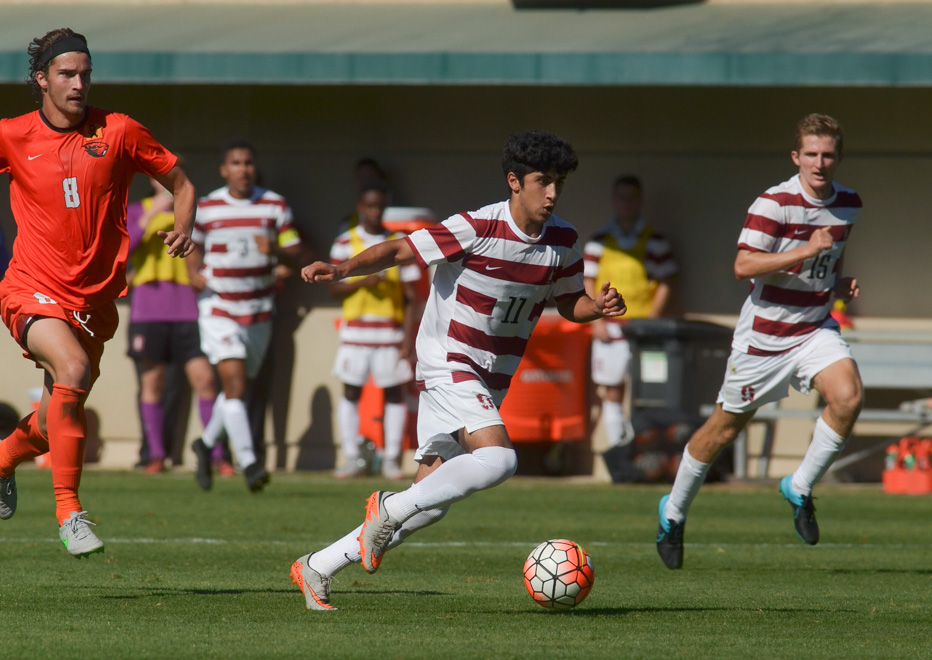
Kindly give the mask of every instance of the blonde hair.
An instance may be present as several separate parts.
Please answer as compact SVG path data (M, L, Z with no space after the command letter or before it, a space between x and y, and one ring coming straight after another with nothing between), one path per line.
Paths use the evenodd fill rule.
M801 149L803 138L808 135L813 135L823 137L831 137L835 139L837 155L841 156L843 149L843 131L839 122L830 116L816 113L812 113L799 120L796 125L796 133L794 146L794 150L798 152Z

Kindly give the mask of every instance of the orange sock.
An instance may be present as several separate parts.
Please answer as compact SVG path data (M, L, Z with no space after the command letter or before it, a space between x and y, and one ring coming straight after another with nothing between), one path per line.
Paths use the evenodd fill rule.
M84 411L84 402L87 395L86 391L54 383L48 407L47 422L50 449L51 469L56 502L56 516L61 525L69 516L72 511L82 511L77 492L79 487L83 465L86 436L86 423Z
M14 431L0 443L0 477L7 478L11 476L19 464L45 453L49 450L49 445L47 440L38 429L37 415L34 411L21 420Z

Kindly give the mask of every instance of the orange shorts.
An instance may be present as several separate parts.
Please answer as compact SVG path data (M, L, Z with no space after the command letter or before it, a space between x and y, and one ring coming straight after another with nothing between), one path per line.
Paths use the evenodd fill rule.
M34 360L26 344L26 336L32 322L41 317L60 319L68 323L74 336L78 339L89 358L91 369L91 382L95 382L100 373L99 366L103 354L105 342L112 338L117 329L119 318L116 305L112 302L93 310L82 312L64 309L55 301L46 295L17 288L4 281L0 283L0 316L14 338L24 351L24 357ZM37 362L37 369L41 367Z

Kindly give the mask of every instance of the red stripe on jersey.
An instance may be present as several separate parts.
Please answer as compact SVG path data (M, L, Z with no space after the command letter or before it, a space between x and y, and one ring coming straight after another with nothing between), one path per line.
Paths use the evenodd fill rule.
M203 230L208 231L226 228L239 228L244 227L267 228L274 226L275 222L272 218L229 218L215 220L204 223Z
M228 246L225 244L214 244L209 248L208 252L213 253L226 253L228 250Z
M571 248L578 242L578 234L576 230L569 226L551 226L546 229L547 243L552 246L566 248Z
M770 218L763 216L749 213L746 218L744 225L745 228L761 232L770 236L781 236L780 223Z
M753 346L748 346L747 354L754 356L765 357L770 357L784 354L796 348L797 344L792 347L779 351L775 351L760 349Z
M278 208L286 209L288 206L284 200L280 200L264 198L260 197L252 203L255 205L266 205L264 204L280 207Z
M415 257L416 261L422 270L428 268L428 264L421 255L416 248L410 236L405 236L403 240L405 240Z
M449 337L468 346L497 355L510 355L521 357L524 353L528 341L521 337L499 337L487 335L483 332L453 320L450 324L448 332Z
M547 302L546 300L541 300L532 307L530 311L528 316L529 320L533 320L538 319L541 315L546 306Z
M818 307L823 306L828 303L831 297L831 292L827 290L821 292L803 291L783 288L770 285L765 285L761 291L760 300L765 302L774 304L801 307Z
M220 206L227 206L228 204L225 200L219 199L205 199L198 200L197 207L202 208Z
M400 324L392 320L377 321L355 320L343 321L346 327L361 328L373 329L378 328L389 328L394 329L400 327Z
M272 313L270 311L247 315L233 315L223 309L213 308L210 313L214 316L227 318L235 321L241 325L249 325L262 322L270 322L272 319Z
M271 274L272 270L270 266L262 266L264 267L242 268L215 268L211 271L213 276L218 277L253 277L266 276Z
M447 261L457 261L463 256L464 250L453 233L442 224L439 224L427 229L437 246L444 256Z
M447 361L468 365L475 373L452 371L451 375L454 382L461 382L469 380L475 380L477 375L480 380L485 383L488 388L495 390L506 390L510 385L512 376L509 374L491 372L481 367L467 356L459 353L447 353Z
M810 322L789 323L770 320L755 316L752 326L753 331L763 334L778 337L790 337L806 335L818 329L824 322L824 318L818 321Z
M492 278L508 282L536 285L545 285L553 281L554 268L547 266L541 266L525 263L521 263L498 259L482 255L470 254L464 257L462 261L464 268Z
M230 292L214 292L222 299L228 301L240 301L265 298L273 294L275 289L272 287L268 287L264 289L252 291Z
M469 307L479 313L487 316L491 316L498 299L472 290L461 285L457 288L456 301Z
M584 271L584 263L582 259L580 259L569 265L560 271L557 279L570 278L574 277Z

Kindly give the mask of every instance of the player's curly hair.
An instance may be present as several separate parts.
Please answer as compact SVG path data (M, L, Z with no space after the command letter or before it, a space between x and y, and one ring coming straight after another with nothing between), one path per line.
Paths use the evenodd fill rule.
M794 151L799 151L802 146L802 141L805 136L810 135L822 137L831 137L835 139L835 146L837 154L841 157L843 150L843 131L839 122L831 116L816 113L812 113L804 117L797 122L794 146Z
M524 177L531 172L542 172L553 171L560 175L565 175L575 170L578 165L578 157L571 145L555 134L538 130L531 130L512 134L505 141L502 158L502 170L506 176L512 171L523 184Z
M43 56L53 44L68 38L75 38L83 42L87 47L87 39L83 34L77 33L66 27L52 30L40 37L34 38L26 48L30 63L28 73L25 81L37 100L41 100L41 89L36 79L37 72L41 71L47 74L52 60L43 62Z

